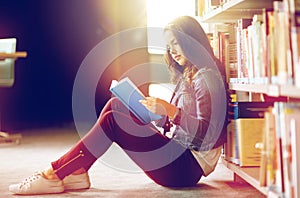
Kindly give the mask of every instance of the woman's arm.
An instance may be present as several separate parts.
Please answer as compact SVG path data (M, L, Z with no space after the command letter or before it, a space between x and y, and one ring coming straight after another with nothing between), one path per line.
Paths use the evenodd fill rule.
M226 118L227 105L226 92L223 82L219 75L212 71L205 71L197 75L194 81L193 88L194 92L196 113L190 113L190 108L183 106L178 116L180 118L174 117L174 124L179 125L187 134L192 140L195 145L202 144L203 140L206 144L214 144L217 140L221 134L223 129Z
M174 105L169 103L164 100L158 98L152 97L146 97L145 100L141 100L140 102L150 111L156 114L162 115L166 115L171 119L173 119L176 114L177 110L177 107Z
M194 103L192 108L189 103L183 102L183 105L177 115L172 120L174 124L180 126L186 133L189 136L195 141L201 143L204 138L208 129L210 123L211 111L211 99L210 92L208 88L207 83L202 77L198 77L194 80L193 89L193 97L192 99Z

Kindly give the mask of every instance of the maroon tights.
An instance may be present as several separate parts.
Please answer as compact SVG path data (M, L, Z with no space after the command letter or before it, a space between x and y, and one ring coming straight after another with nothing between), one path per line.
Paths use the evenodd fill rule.
M183 187L196 185L203 173L201 168L190 151L184 148L177 142L161 134L152 124L144 125L128 112L127 108L116 98L112 98L104 107L96 123L90 131L68 152L59 159L51 163L56 175L61 179L79 169L84 168L87 172L94 162L106 152L113 142L119 145L134 162L155 182L163 186L174 187Z

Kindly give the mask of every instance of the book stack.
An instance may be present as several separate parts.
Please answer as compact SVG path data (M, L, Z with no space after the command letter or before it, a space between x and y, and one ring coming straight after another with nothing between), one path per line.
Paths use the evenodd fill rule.
M239 160L239 164L241 167L250 166L258 166L260 165L261 155L261 149L255 146L260 143L262 141L262 137L264 124L264 119L262 118L241 118L236 120L237 133L238 145Z
M236 44L237 50L236 49L237 56L237 77L240 78L246 78L250 77L248 75L247 54L248 48L247 43L245 40L248 36L248 30L247 28L250 24L251 26L252 18L242 18L237 21L236 34L236 40L237 46Z
M228 83L230 78L236 78L237 76L237 57L236 59L237 51L237 47L235 35L234 25L232 24L226 24L226 26L217 24L214 24L212 37L211 44L215 55L225 66L227 79Z
M274 103L266 102L232 102L230 105L231 112L229 113L231 118L230 124L228 126L228 145L227 150L226 157L230 161L243 167L248 166L260 166L261 150L258 148L256 148L256 144L262 142L262 137L264 125L264 112Z
M260 179L261 185L270 187L268 188L284 197L300 197L300 170L299 166L300 160L300 153L296 143L300 141L300 103L293 103L275 102L274 107L265 113L265 131L263 145L264 143L264 149L262 157L262 161L267 162L261 164Z
M231 83L263 84L294 85L300 88L300 80L299 76L300 72L300 59L299 54L300 50L300 4L294 0L286 0L282 1L273 1L273 9L263 9L262 14L256 14L251 18L242 18L237 21L236 32L237 54L237 79L231 79Z

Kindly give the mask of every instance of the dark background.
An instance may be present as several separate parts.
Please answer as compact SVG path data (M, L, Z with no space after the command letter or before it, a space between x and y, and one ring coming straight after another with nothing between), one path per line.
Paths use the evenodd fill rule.
M0 38L17 37L17 51L27 51L28 57L16 60L15 65L15 83L12 87L6 88L0 87L0 111L1 129L11 131L28 128L58 125L73 122L72 107L72 89L76 73L82 61L92 48L105 38L124 29L146 25L146 3L142 0L25 0L0 0ZM119 77L132 66L149 61L149 57L146 49L139 49L121 56L110 65L104 75L100 79L95 99L95 105L98 113L110 96L108 89L111 79Z

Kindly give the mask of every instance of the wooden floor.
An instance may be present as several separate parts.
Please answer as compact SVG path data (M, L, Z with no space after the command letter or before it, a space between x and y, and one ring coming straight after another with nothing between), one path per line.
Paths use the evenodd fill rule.
M160 186L156 184L143 174L139 168L132 163L129 159L117 146L113 146L107 153L94 164L90 170L90 174L92 185L91 189L83 191L67 192L56 195L26 196L27 197L88 197L156 197L173 198L180 197L246 197L257 198L265 196L248 184L233 182L233 174L223 164L219 163L214 173L207 177L203 177L195 188L171 189ZM69 126L67 127L59 127L43 129L27 130L21 131L22 135L22 140L20 145L14 144L0 144L0 198L20 197L12 194L8 191L8 185L22 180L37 170L40 170L48 166L51 161L55 160L69 149L80 138L75 129Z

